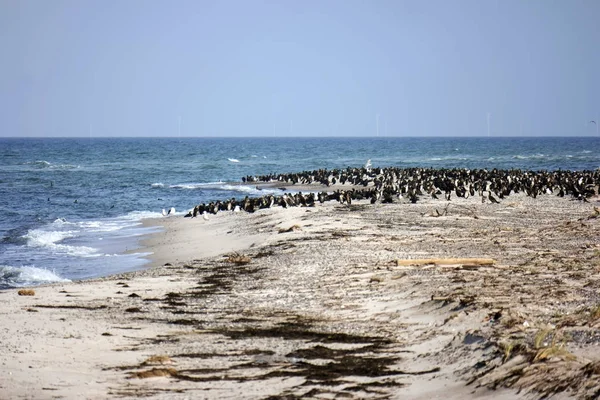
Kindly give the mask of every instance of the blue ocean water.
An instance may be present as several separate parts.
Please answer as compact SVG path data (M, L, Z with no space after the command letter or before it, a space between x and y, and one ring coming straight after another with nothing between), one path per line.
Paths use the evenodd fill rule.
M141 268L145 263L143 249L131 254L125 252L136 248L138 238L150 231L139 224L143 217L161 217L161 210L174 207L180 215L200 202L265 193L240 184L242 176L363 166L369 158L375 167L487 168L545 170L592 170L600 168L600 138L370 138L80 138L0 139L0 288L33 285L48 282L96 277Z

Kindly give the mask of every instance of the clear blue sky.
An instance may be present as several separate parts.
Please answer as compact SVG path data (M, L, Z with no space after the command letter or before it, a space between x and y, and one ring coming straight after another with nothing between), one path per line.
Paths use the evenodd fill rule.
M216 1L100 0L0 0L0 136L88 136L91 128L93 136L177 136L181 117L181 136L375 136L377 118L381 136L486 136L488 112L492 136L553 135L571 136L595 135L596 129L589 121L600 117L600 0L446 0L432 1L374 0Z

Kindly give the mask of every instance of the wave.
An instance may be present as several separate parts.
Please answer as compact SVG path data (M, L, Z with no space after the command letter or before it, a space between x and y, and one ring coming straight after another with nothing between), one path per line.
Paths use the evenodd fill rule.
M199 189L206 185L195 183L192 183L188 184L179 184L169 185L169 188L178 189L183 189L194 190Z
M255 186L242 184L218 182L211 182L207 183L186 183L169 185L169 188L191 190L206 190L219 191L240 192L251 195L261 196L267 194L277 194L281 193L281 190L274 188L267 188L257 189Z
M37 160L39 161L27 162L26 165L31 165L35 167L42 168L47 168L51 166L51 163L44 160Z
M213 188L218 187L218 186L223 184L222 180L221 182L195 183L186 183L169 185L169 188L178 189L187 189L192 190L208 188Z
M165 184L161 182L157 182L159 183L152 183L151 186L153 188L161 188L165 187Z
M547 156L547 155L539 153L538 154L528 155L515 155L511 158L516 159L539 159L546 158Z
M117 220L126 221L131 221L138 222L142 220L143 219L154 218L158 218L162 216L163 215L159 212L147 211L132 211L127 214L116 218Z
M233 163L238 163L241 162L237 159L233 158L228 158L228 162L229 161Z
M32 229L23 238L27 239L27 246L37 248L42 248L50 251L55 254L62 254L80 257L95 257L99 255L96 249L86 246L78 246L63 244L61 242L66 239L76 237L75 232L71 231L51 231L40 229Z
M428 159L428 161L465 161L469 159L465 157L460 157L450 156L448 157L433 157Z
M225 184L215 189L226 191L239 192L249 195L253 195L260 196L267 194L278 194L282 193L280 189L274 188L270 188L258 189L255 187L247 185L237 185Z
M15 267L4 265L0 265L0 288L4 288L28 286L50 283L61 282L70 282L70 280L62 278L53 271L47 269L30 266Z
M231 182L226 183L221 181L217 182L195 183L184 183L168 185L168 188L174 189L195 190L207 190L220 191L241 192L254 195L275 194L281 193L281 190L274 188L266 188L258 189L254 186L245 184L238 184ZM148 216L147 218L154 218L154 216Z
M70 224L76 226L77 228L87 232L112 232L139 225L143 219L159 218L162 216L161 212L156 211L132 211L127 214L111 218L107 218L98 220L85 220L73 223L67 222L62 222L62 224Z
M37 169L55 169L64 170L75 169L79 169L80 167L79 165L65 164L54 164L50 162L43 160L35 160L37 161L26 162L25 164Z
M63 218L58 218L51 223L40 228L30 230L21 238L26 240L26 247L42 249L56 255L65 255L77 257L96 257L104 255L101 251L88 245L96 246L99 240L138 236L143 233L137 231L143 219L160 217L162 213L146 211L133 211L121 216L97 220L85 220L74 222L69 221Z

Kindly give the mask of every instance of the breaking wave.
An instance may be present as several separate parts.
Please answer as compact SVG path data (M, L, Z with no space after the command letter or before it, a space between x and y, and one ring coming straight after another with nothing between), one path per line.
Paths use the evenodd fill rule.
M0 265L0 289L4 289L14 287L30 286L58 282L70 282L70 280L62 278L53 271L47 269L30 266L14 267L15 266Z

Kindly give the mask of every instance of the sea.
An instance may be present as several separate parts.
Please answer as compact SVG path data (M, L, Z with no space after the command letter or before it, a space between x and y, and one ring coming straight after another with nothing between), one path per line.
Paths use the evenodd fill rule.
M600 138L594 137L448 137L426 138L409 137L313 138L0 138L0 289L93 278L145 268L148 264L147 251L139 245L140 239L160 228L145 228L140 222L145 218L180 218L198 203L227 198L265 195L252 185L242 185L242 176L364 166L369 159L374 167L483 168L541 170L595 170L600 168ZM175 213L164 217L163 210L175 209Z

